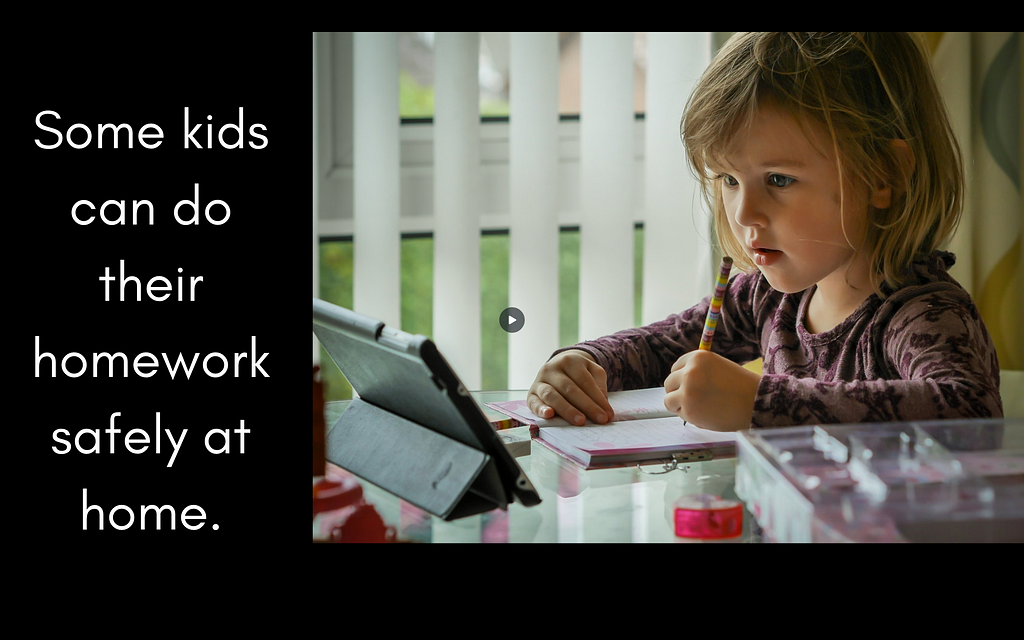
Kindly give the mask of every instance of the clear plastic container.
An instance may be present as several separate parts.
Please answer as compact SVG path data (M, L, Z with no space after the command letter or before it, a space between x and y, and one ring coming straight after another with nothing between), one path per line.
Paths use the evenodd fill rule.
M956 420L799 427L742 431L737 444L736 493L759 523L764 541L797 542L916 542L1024 542L1024 420Z

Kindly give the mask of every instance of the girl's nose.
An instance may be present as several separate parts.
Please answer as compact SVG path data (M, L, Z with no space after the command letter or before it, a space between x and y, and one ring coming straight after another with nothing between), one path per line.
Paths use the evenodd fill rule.
M760 227L765 225L766 219L761 203L755 192L748 190L736 194L733 203L734 208L733 213L733 217L736 223L743 227Z

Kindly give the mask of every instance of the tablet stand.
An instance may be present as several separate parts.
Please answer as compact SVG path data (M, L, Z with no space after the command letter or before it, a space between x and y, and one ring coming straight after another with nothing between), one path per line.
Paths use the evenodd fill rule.
M490 455L370 403L360 398L354 399L327 435L327 460L341 467L438 517L451 520L499 508L507 508L508 502L494 463Z

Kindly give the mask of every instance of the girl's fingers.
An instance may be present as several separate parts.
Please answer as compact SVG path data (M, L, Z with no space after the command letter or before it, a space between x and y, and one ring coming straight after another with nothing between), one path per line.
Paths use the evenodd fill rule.
M588 366L595 384L596 390L596 394L589 394L598 405L603 412L607 414L609 422L613 419L615 413L608 400L607 381L607 375L604 369L595 363L588 365Z
M528 398L528 406L532 412L542 418L549 419L558 416L573 424L583 424L585 417L574 405L571 401L566 399L555 387L548 383L535 384Z
M560 359L551 361L542 368L528 394L527 403L531 411L540 418L549 419L558 416L572 424L581 425L588 419L601 425L613 419L614 411L607 399L607 377L605 371L587 355L566 352Z
M613 413L609 411L610 407L604 408L599 401L603 399L603 404L608 405L596 383L589 373L578 382L574 384L567 395L567 399L582 415L574 416L572 421L576 424L583 424L580 418L584 416L594 422L603 424L611 420Z
M686 366L686 364L689 359L694 352L692 351L685 354L678 358L671 368L671 371L674 372Z

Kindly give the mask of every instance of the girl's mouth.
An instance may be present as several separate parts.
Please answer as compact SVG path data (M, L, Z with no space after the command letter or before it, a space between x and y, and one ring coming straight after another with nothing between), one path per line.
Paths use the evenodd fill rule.
M782 252L778 250L765 248L755 248L753 251L753 257L754 263L758 266L769 266L778 260L781 256Z

